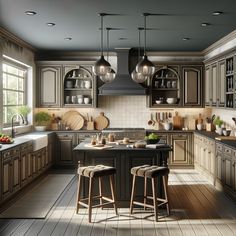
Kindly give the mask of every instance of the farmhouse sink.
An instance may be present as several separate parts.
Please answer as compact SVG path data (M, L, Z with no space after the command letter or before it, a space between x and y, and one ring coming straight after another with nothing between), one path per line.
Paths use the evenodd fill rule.
M29 135L25 135L21 137L28 139L33 140L33 151L36 151L45 147L48 145L48 136L45 134L27 134Z

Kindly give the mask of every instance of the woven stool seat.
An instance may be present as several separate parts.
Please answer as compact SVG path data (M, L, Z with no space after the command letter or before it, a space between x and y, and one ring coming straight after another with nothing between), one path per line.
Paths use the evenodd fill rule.
M116 169L113 167L101 165L95 165L97 166L93 166L79 167L78 170L78 174L83 176L90 177L99 177L103 176L112 175L116 173Z
M169 174L169 168L164 166L157 166L153 165L153 166L148 165L145 165L141 166L133 167L131 170L131 174L142 177L151 178L153 178L157 176L164 176Z

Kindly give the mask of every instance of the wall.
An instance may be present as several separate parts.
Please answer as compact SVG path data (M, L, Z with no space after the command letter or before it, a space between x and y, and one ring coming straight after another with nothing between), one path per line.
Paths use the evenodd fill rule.
M70 110L76 110L80 113L85 117L87 113L94 118L98 116L101 111L103 111L110 121L110 127L126 127L141 128L145 128L149 129L154 127L148 125L147 123L150 118L150 113L161 112L171 112L173 116L177 110L181 116L185 117L185 126L187 126L188 122L187 120L193 117L197 118L199 113L203 114L203 118L206 118L207 116L211 116L211 109L197 108L190 108L168 109L151 109L146 107L146 97L144 96L99 96L99 108L93 109L88 109L84 108L78 109L64 109L66 108L58 109L44 109L40 108L35 110L36 112L40 110L48 111L48 112L57 116L63 116L64 113Z

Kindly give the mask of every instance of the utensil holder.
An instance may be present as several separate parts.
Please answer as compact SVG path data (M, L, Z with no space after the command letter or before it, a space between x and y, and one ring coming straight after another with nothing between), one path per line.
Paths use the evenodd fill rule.
M213 127L212 123L206 123L206 131L211 131L209 132L213 131Z
M88 121L87 124L87 130L94 130L94 122L92 121Z

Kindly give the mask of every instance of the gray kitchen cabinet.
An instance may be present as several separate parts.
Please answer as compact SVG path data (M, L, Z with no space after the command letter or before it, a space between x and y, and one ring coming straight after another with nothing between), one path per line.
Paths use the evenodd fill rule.
M216 166L215 153L215 141L197 134L194 134L194 167L202 174L206 176L209 181L213 184L215 183L215 171Z
M32 142L28 142L26 143L21 145L21 186L23 186L27 184L30 180L32 177L32 158L33 146Z
M2 192L1 190L2 198L0 199L4 200L11 196L15 192L20 189L21 183L20 179L21 173L21 163L20 148L19 146L7 150L2 152L1 169L1 186Z
M225 106L225 102L226 90L225 88L226 84L225 80L226 66L226 61L225 59L221 59L221 60L213 62L205 67L205 104L206 106L215 107L223 107Z
M171 134L170 137L170 144L172 147L173 148L173 152L170 153L169 163L170 167L182 167L193 166L192 146L192 134L183 133L179 133L177 134Z
M186 107L201 107L202 105L203 98L202 79L202 66L184 66L182 67L183 87L183 106Z
M225 80L226 68L226 60L220 60L218 63L218 83L217 90L218 88L217 105L219 107L224 107L225 105L225 96L226 90L225 86L226 86Z
M71 165L75 164L73 156L73 149L78 143L77 135L76 133L60 132L61 133L57 133L57 141L56 139L57 146L56 165Z
M162 142L172 146L173 150L174 151L170 153L170 155L168 159L168 163L169 167L174 168L193 168L194 165L193 160L193 134L190 132L183 132L185 131L177 132L169 132L151 131L154 133L158 134ZM147 136L149 133L151 132L147 132Z
M59 65L41 65L37 67L37 84L39 89L38 92L37 100L38 102L37 106L40 107L60 107L61 105L61 66Z

